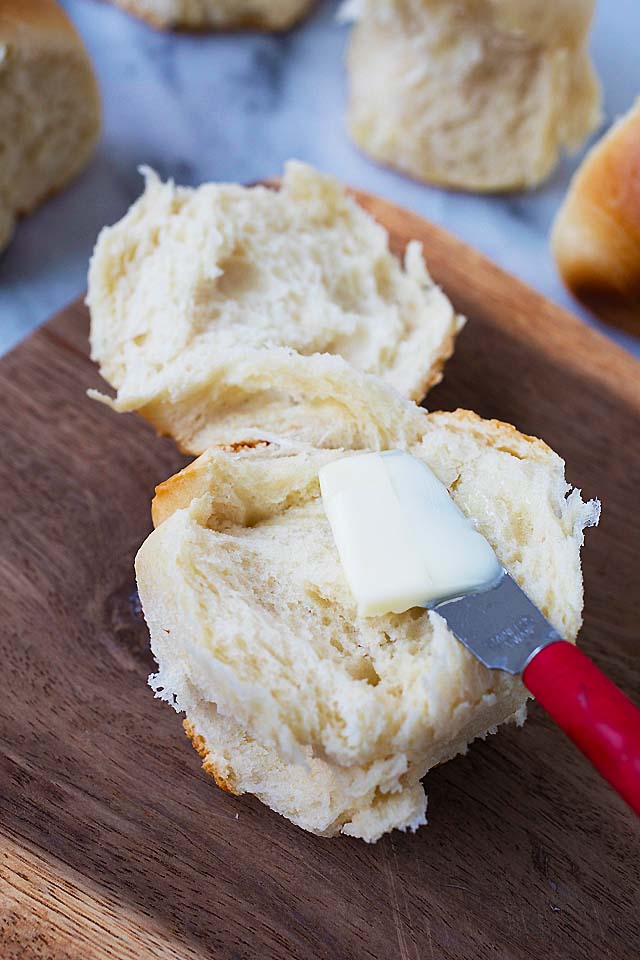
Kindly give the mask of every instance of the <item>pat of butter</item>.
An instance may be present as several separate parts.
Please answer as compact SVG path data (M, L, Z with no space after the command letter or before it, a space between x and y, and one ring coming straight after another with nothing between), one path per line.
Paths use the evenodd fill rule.
M400 613L412 607L429 605L436 601L462 595L490 586L499 576L502 569L490 545L453 502L446 488L423 462L401 451L354 455L330 462L318 471L322 500L347 581L361 616L374 616L391 612Z

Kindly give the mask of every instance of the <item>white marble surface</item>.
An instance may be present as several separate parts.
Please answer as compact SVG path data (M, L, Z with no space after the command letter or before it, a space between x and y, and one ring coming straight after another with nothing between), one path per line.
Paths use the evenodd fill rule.
M144 162L182 183L195 184L206 179L249 181L278 172L286 158L297 157L339 175L343 180L406 205L459 235L543 293L590 320L563 291L546 244L549 226L579 157L564 161L552 179L537 192L500 197L458 195L420 185L376 167L355 151L343 131L346 85L343 61L347 30L335 21L336 3L322 0L313 16L296 30L281 36L239 35L169 35L156 32L117 9L97 0L62 0L86 42L98 72L104 103L104 134L94 159L84 176L20 225L12 245L0 260L0 353L9 347L84 289L88 259L99 227L118 219L142 188L136 167ZM627 109L640 90L640 3L636 0L599 0L592 45L595 62L604 85L606 122ZM640 339L612 334L620 342L640 356Z

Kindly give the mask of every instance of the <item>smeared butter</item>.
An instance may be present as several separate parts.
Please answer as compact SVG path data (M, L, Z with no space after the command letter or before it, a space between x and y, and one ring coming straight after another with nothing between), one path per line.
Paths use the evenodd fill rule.
M322 500L349 587L356 601L359 615L367 617L393 612L400 613L412 607L429 605L438 600L461 595L490 586L500 575L501 567L490 545L453 502L446 488L423 462L401 450L344 457L326 464L319 472Z

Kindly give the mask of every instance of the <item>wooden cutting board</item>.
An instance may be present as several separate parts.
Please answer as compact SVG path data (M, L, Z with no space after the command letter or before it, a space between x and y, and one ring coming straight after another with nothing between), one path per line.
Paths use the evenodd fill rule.
M202 771L176 717L145 685L152 662L132 580L133 555L150 528L149 503L155 485L184 463L168 441L158 440L137 416L119 416L85 398L85 389L101 382L87 355L87 310L77 301L0 362L0 584L1 634L0 783L2 861L0 879L0 954L1 958L212 958L268 960L334 958L497 960L631 960L640 955L639 838L633 816L535 705L523 730L508 728L427 776L430 824L413 836L396 832L373 847L352 839L323 840L303 833L253 799L225 796ZM378 199L362 201L390 231L396 252L413 236L423 240L432 272L469 320L445 380L429 397L430 408L470 407L543 437L566 458L569 480L604 501L601 527L588 531L584 556L586 603L582 645L626 692L640 694L640 546L637 490L640 473L640 365L601 336L545 300L439 229Z

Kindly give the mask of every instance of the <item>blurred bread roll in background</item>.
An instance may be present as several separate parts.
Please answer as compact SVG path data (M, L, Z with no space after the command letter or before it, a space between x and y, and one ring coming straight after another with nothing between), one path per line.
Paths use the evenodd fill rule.
M495 191L532 187L544 180L556 166L561 149L577 149L600 121L600 90L586 48L595 0L561 0L553 4L539 0L462 0L456 4L442 0L355 0L344 7L344 15L355 20L348 56L350 80L349 129L354 141L371 157L421 180L459 189Z
M640 98L628 113L618 120L590 151L572 180L568 193L555 221L552 233L552 249L564 281L572 292L604 320L638 331L640 327Z
M283 30L291 26L309 10L315 0L112 0L116 5L161 29L184 28L221 29L249 28L263 30Z
M9 243L17 217L30 211L50 195L58 190L84 167L95 145L100 130L100 105L97 84L86 50L64 11L52 0L3 0L0 4L0 182L0 251Z

